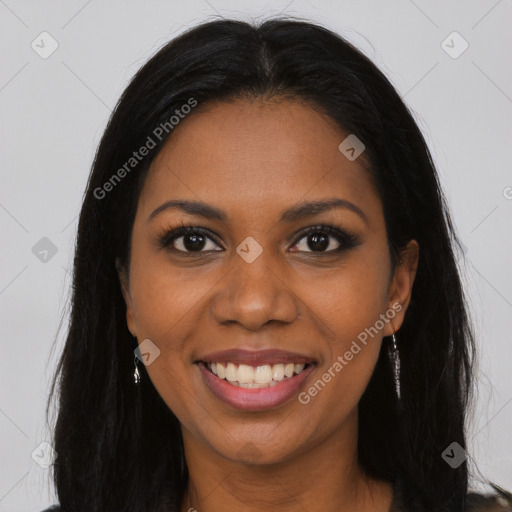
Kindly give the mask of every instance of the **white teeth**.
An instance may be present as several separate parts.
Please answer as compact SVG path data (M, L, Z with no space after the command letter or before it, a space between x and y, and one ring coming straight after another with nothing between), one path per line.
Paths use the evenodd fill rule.
M275 385L286 378L290 378L295 374L301 373L305 369L305 364L301 363L293 364L295 363L253 366L242 364L237 365L233 363L220 363L214 362L207 364L208 368L221 379L224 379L236 386L247 388L261 388L270 387Z
M261 384L269 384L272 379L272 367L269 365L257 366L254 373L254 382Z
M225 377L228 381L233 382L237 381L237 370L236 366L232 363L228 363L226 369L225 373Z
M239 383L240 388L241 387L248 388L266 388L268 384L250 382L252 383Z
M237 371L237 381L241 384L246 384L254 382L254 368L251 366L240 364ZM213 367L217 366L214 363L212 366Z
M272 380L275 381L280 381L284 379L284 365L282 364L277 364L272 366Z

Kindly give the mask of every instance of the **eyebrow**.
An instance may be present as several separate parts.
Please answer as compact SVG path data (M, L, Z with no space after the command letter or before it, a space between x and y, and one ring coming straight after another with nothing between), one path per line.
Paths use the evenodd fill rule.
M316 215L335 208L345 208L355 213L359 216L367 223L367 217L359 207L347 200L338 198L330 198L322 200L305 202L297 206L290 207L282 212L280 221L290 222L294 222L303 218ZM226 221L228 217L226 213L222 210L200 201L184 200L169 200L164 203L153 211L147 219L147 223L164 211L171 208L177 208L187 213L201 216L205 218L222 221Z

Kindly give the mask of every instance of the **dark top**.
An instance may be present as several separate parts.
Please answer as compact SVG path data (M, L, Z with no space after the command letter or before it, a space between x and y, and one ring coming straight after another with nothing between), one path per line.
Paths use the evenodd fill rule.
M463 512L512 512L512 494L499 487L492 483L489 484L496 490L496 495L485 495L474 493L468 493L466 501L466 506ZM404 505L403 494L403 483L399 480L393 485L393 500L389 512L408 512ZM450 512L447 510L443 509L443 512Z

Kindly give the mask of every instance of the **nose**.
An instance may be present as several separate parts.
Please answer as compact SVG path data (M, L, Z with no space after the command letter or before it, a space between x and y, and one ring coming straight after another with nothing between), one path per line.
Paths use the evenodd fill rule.
M298 318L300 308L298 299L291 289L291 284L286 282L283 274L273 260L273 265L264 252L254 261L249 263L236 254L232 267L226 276L222 279L212 300L211 311L216 322L224 325L232 323L238 324L248 330L255 331L261 329L264 325L273 321L281 323L291 323Z

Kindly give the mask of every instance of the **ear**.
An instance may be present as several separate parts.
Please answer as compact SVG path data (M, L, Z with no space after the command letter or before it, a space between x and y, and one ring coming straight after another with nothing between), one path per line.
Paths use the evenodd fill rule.
M132 335L136 337L137 333L135 318L130 290L129 285L129 280L127 271L121 264L118 258L116 258L115 264L118 276L123 297L125 301L126 305L126 314L127 326Z
M416 240L411 240L401 252L400 256L400 260L397 264L392 277L388 291L388 310L394 310L396 314L391 321L387 323L384 329L384 336L389 336L398 331L402 324L411 299L412 289L417 270L419 255L419 246Z

